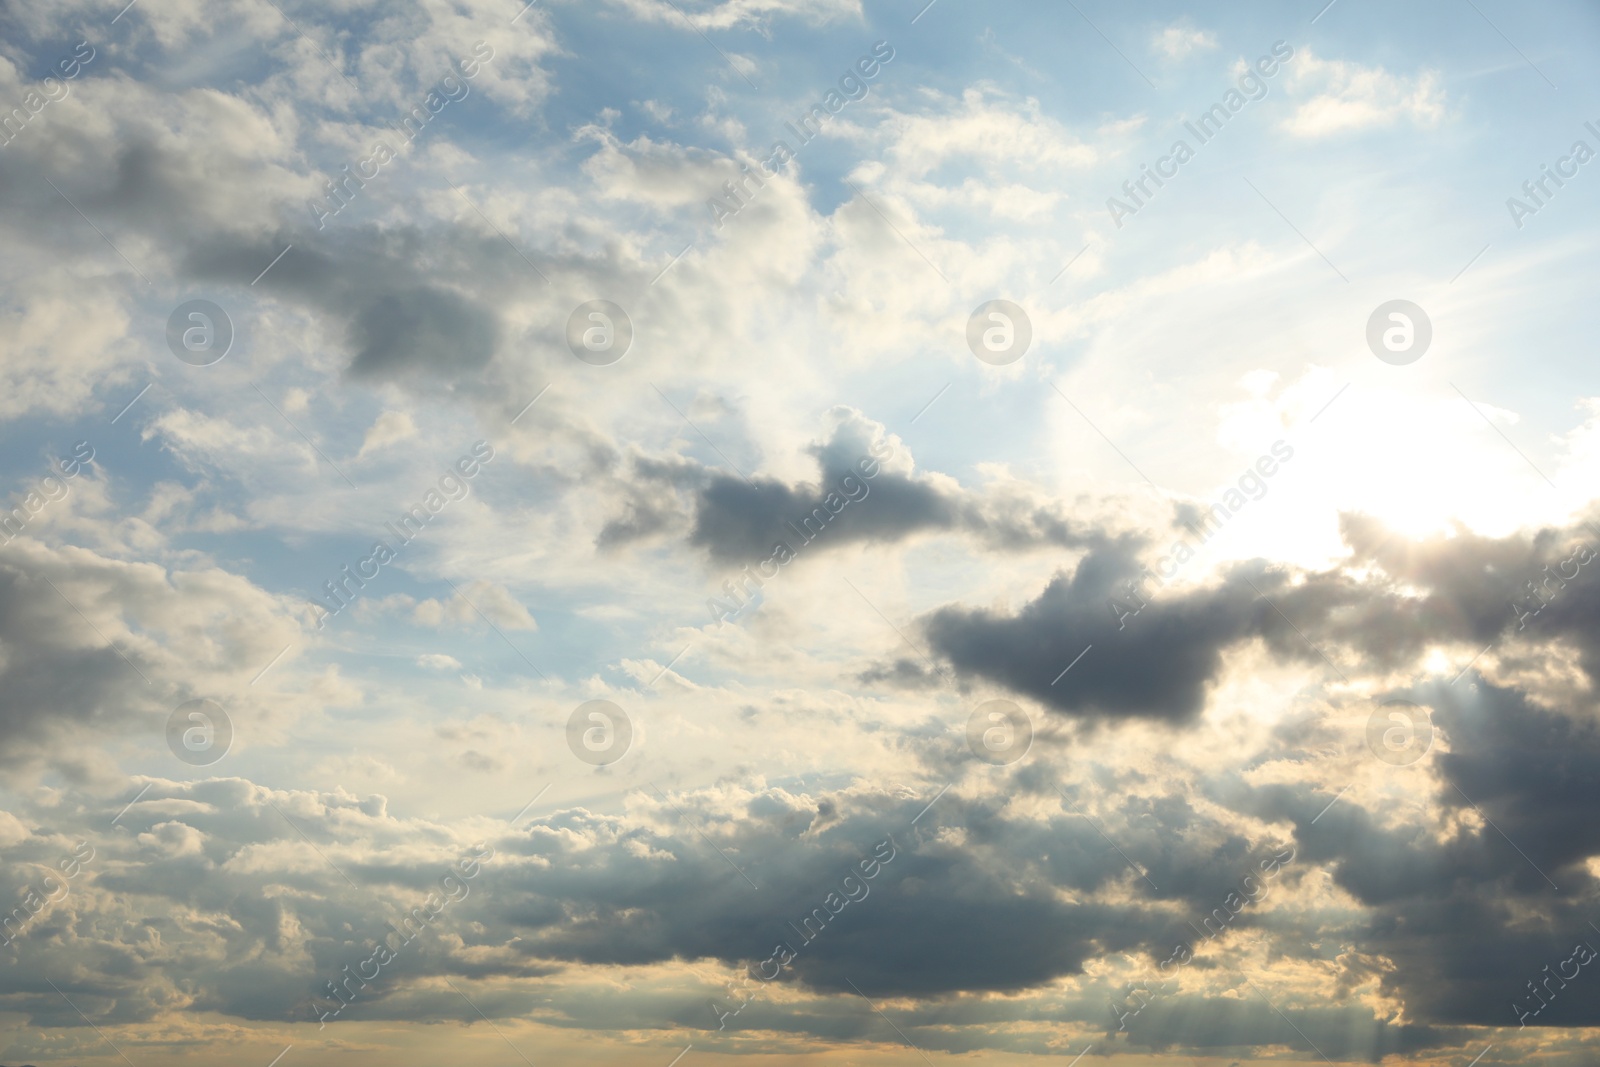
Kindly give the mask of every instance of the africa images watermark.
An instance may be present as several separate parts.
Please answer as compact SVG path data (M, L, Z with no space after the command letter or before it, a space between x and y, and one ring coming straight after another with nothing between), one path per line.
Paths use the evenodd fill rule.
M1541 164L1541 175L1524 182L1520 188L1527 200L1514 197L1507 198L1506 205L1511 218L1517 229L1522 229L1526 218L1538 214L1566 183L1564 179L1574 179L1579 173L1580 167L1595 157L1595 150L1581 139L1574 142L1568 154L1557 159L1553 169L1547 164ZM1599 140L1600 130L1593 121L1585 121L1584 127Z
M797 155L797 151L819 135L824 124L843 110L848 103L864 99L869 93L869 82L895 57L895 50L886 40L873 44L871 53L862 57L838 79L838 89L829 89L820 103L814 105L795 122L786 122L785 127L796 137L797 147L792 149L785 140L775 141L767 158L759 162L759 170L765 172L767 178L775 177ZM765 187L765 180L747 164L741 164L742 175L737 179L724 182L722 192L727 198L726 204L715 195L707 199L707 206L716 227L720 228L725 219L735 215L753 200L755 193ZM749 182L754 182L755 190L748 189Z
M1203 510L1196 509L1197 519L1185 523L1201 544L1208 542L1231 517L1235 516L1251 501L1258 501L1266 496L1269 488L1266 480L1279 472L1281 463L1287 463L1294 455L1293 447L1280 439L1271 445L1271 455L1263 455L1239 477L1237 488L1231 487L1224 492L1220 501ZM1127 619L1140 613L1149 601L1142 588L1147 581L1154 581L1159 588L1176 575L1180 567L1196 554L1190 539L1186 538L1175 543L1170 554L1158 558L1154 570L1147 564L1139 578L1126 582L1124 590L1125 602L1108 597L1107 605L1120 630L1125 628Z
M1551 974L1550 965L1546 964L1541 970L1546 974L1537 987L1532 980L1525 983L1540 1006L1530 1010L1522 1010L1514 1000L1511 1005L1519 1023L1519 1029L1526 1028L1528 1018L1538 1016L1556 997L1558 991L1550 988L1551 980L1558 982L1561 989L1566 989L1566 982L1577 978L1582 967L1595 960L1597 955L1593 947L1586 942L1578 942L1568 957L1556 964L1556 974ZM1570 964L1574 968L1572 974L1566 974L1562 964ZM1548 996L1548 1000L1539 991L1541 987Z
M1545 565L1542 579L1526 581L1525 586L1529 599L1522 606L1513 601L1511 608L1518 622L1518 630L1525 629L1530 618L1539 614L1565 588L1567 583L1577 578L1582 566L1596 559L1596 554L1587 543L1580 543L1570 557L1553 565L1556 569L1554 574L1550 573L1552 565ZM1563 567L1572 564L1572 573L1567 573ZM1535 603L1536 607L1525 606Z
M0 512L0 532L4 532L6 544L20 535L31 520L38 515L50 504L64 499L71 492L67 481L76 477L85 465L93 461L95 453L93 448L86 440L75 443L71 459L55 459L55 466L60 473L59 477L53 472L42 477L37 488L29 490L20 504L6 512Z
M415 105L406 113L396 131L404 136L408 145L414 142L426 125L450 103L465 99L470 92L468 82L480 73L480 63L488 63L494 56L494 48L480 40L473 46L471 58L454 60L452 71L427 93L422 103ZM328 220L350 204L369 181L377 177L382 168L399 156L397 150L385 141L378 141L369 155L357 161L354 174L349 164L342 166L343 176L337 180L326 180L324 201L308 199L307 203L319 230L324 229Z
M757 602L755 594L785 566L798 558L799 550L822 534L827 525L851 503L865 500L870 492L868 481L881 473L880 461L892 458L897 452L892 443L886 439L869 444L868 455L859 458L852 471L860 471L860 479L853 473L843 474L836 489L830 490L811 512L801 519L798 527L791 519L784 522L796 536L795 546L786 541L775 542L768 557L757 564L744 566L741 585L730 579L723 584L723 591L729 599L707 598L707 609L711 618L719 627Z
M32 920L66 897L70 891L69 883L78 876L95 857L95 849L85 840L79 840L69 856L59 861L57 867L62 877L57 880L54 872L43 879L46 894L42 895L30 885L25 886L19 906L0 918L0 946L9 945L26 931ZM57 890L49 888L52 881L58 881Z
M470 893L468 882L480 873L482 863L494 858L494 849L480 842L472 845L474 855L456 861L438 881L440 891L430 892L424 901L402 917L400 927L391 922L386 923L390 930L366 959L356 964L354 974L349 963L343 967L343 979L337 984L331 980L326 983L328 997L336 1006L331 1011L316 1003L310 1007L319 1020L319 1030L357 998L357 990L351 987L351 982L358 982L363 990L380 976L383 967L390 965L411 942L435 921L448 905L465 899ZM363 969L371 966L371 973Z
M863 858L840 879L838 889L828 891L820 905L812 909L797 927L792 921L785 924L799 936L799 948L785 940L775 945L770 955L755 966L754 972L748 966L743 973L746 981L739 991L743 998L738 1007L731 1010L723 1010L713 1001L710 1006L713 1015L718 1021L718 1030L724 1029L729 1018L736 1015L759 995L762 986L748 980L757 976L762 983L773 981L798 957L800 950L817 938L830 921L842 913L849 904L864 901L870 893L870 888L866 883L877 876L898 854L891 834L875 846L872 857ZM774 968L770 974L765 971L768 964Z
M1248 905L1259 902L1266 894L1265 881L1276 877L1282 867L1293 861L1297 855L1295 847L1289 846L1278 851L1257 865L1262 877L1259 882L1253 873L1243 877L1238 887L1225 896L1222 906L1215 909L1201 922L1207 933L1203 933L1190 922L1189 926L1207 942L1218 938ZM1152 987L1147 981L1130 985L1124 993L1124 1004L1120 1006L1113 999L1108 1003L1118 1031L1125 1030L1129 1019L1138 1015L1155 997L1168 993L1168 967L1174 968L1173 975L1195 957L1197 943L1179 942L1173 949L1172 954L1155 968L1163 980ZM1129 999L1136 994L1143 994L1136 1006L1128 1007Z
M420 503L415 504L402 515L397 524L385 522L385 529L394 536L398 547L404 547L418 536L435 515L442 511L448 502L464 499L470 492L469 483L495 455L493 447L485 440L473 445L470 454L459 457L454 468L438 479L438 487L427 489ZM319 612L315 627L320 630L329 619L357 600L367 581L377 578L382 568L396 558L399 549L377 539L368 555L358 561L353 574L349 564L341 568L342 577L323 582L323 587L334 606L330 608L314 600L310 604Z
M95 58L96 50L87 40L83 40L75 48L72 54L59 60L55 67L61 76L46 75L37 88L29 89L25 94L21 105L0 114L0 145L8 145L16 138L35 116L39 115L49 104L66 98L70 93L69 82L80 74L84 66Z
M1270 54L1260 57L1238 77L1238 89L1229 89L1220 101L1202 113L1196 123L1186 120L1183 125L1196 140L1198 146L1203 146L1218 135L1226 123L1249 103L1263 99L1268 93L1267 80L1279 71L1281 63L1285 63L1294 56L1294 48L1280 39L1272 44ZM1156 160L1155 165L1141 164L1139 177L1123 182L1122 191L1132 204L1113 196L1106 203L1112 221L1118 229L1122 228L1124 217L1137 214L1167 181L1177 177L1182 166L1194 158L1197 150L1181 137L1173 143L1169 153Z

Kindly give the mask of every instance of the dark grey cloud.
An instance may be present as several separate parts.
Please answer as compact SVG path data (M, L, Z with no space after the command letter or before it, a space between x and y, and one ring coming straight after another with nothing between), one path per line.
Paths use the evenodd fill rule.
M747 480L713 471L695 496L690 541L720 563L751 563L768 558L780 541L795 551L813 552L858 543L893 544L923 533L959 533L1000 552L1049 547L1078 549L1112 542L1116 537L1091 523L1072 518L1063 507L1030 499L1019 492L965 489L951 482L904 470L910 460L904 445L889 440L882 427L854 410L841 408L834 411L835 427L827 440L809 448L818 465L817 481L791 484L762 476Z
M626 464L633 477L622 470L619 456L604 466L605 474L612 478L623 499L623 513L606 522L596 540L596 547L602 550L613 550L680 529L688 523L683 499L692 495L707 482L708 470L691 459L675 456L653 456L635 452Z
M98 637L42 575L27 568L17 556L0 561L0 685L0 764L28 765L48 753L62 769L74 768L78 761L59 744L66 737L87 738L91 730L119 732L126 728L136 706L142 711L144 681L117 651L100 643Z
M1391 964L1377 974L1386 993L1405 1001L1410 1019L1440 1025L1517 1026L1515 1005L1538 1007L1526 983L1543 981L1580 941L1600 949L1600 883L1589 870L1589 859L1600 854L1600 835L1591 816L1600 800L1600 735L1593 698L1560 707L1544 706L1516 688L1481 681L1453 686L1445 680L1387 694L1430 708L1438 749L1426 763L1388 769L1404 788L1424 790L1440 811L1461 820L1441 838L1431 827L1396 821L1386 810L1369 810L1350 798L1327 807L1333 796L1296 786L1249 787L1219 782L1215 799L1242 814L1293 821L1303 863L1328 873L1363 909L1357 916L1320 931L1304 920L1290 920L1302 933L1277 939L1280 949L1294 956L1318 936ZM1527 1021L1530 1026L1595 1026L1600 1012L1580 991L1593 976L1584 968L1575 982L1555 984L1548 1006ZM1358 704L1362 719L1373 707Z
M314 1021L313 997L326 995L325 984L370 956L374 941L434 892L454 861L476 852L471 841L437 826L395 819L387 814L381 797L277 795L238 778L185 784L156 780L112 826L119 804L53 814L55 832L86 839L97 852L79 884L41 921L0 951L18 965L0 970L0 1004L36 1016L43 1025L77 1024L57 1017L61 1001L44 979L107 1004L100 1017L109 1022L145 1021L164 1013L173 982L185 981L196 1007L248 1020ZM360 998L362 1008L451 963L454 933L469 916L481 914L483 890L495 868L492 858L467 882L463 898L446 906ZM9 901L37 874L17 868L0 882ZM306 858L262 867L250 858L263 851ZM146 960L138 945L153 938L167 947L160 960ZM28 844L27 856L53 857L48 841Z
M723 990L599 999L584 991L583 967L713 959L735 969L758 964L782 940L799 954L782 978L815 993L909 999L896 1018L920 1046L957 1051L1032 1048L1026 1022L1105 1024L1116 988L1084 977L1088 961L1127 955L1155 966L1268 857L1290 846L1299 853L1269 884L1269 897L1327 869L1370 909L1356 918L1245 908L1221 939L1271 938L1279 959L1344 959L1344 945L1397 962L1384 984L1407 1001L1409 1023L1399 1026L1360 1006L1295 1002L1265 974L1229 976L1208 944L1200 946L1190 971L1250 993L1244 977L1266 986L1283 1015L1241 1001L1174 993L1135 1016L1122 1040L1137 1048L1232 1054L1277 1043L1351 1062L1462 1042L1462 1026L1484 1023L1510 969L1562 944L1559 936L1477 928L1540 894L1509 867L1521 861L1480 834L1478 848L1430 845L1423 833L1400 831L1388 846L1368 815L1351 804L1309 825L1324 801L1295 787L1207 786L1207 809L1174 788L1091 775L1041 820L998 799L948 794L922 819L926 799L769 788L735 804L715 793L682 794L645 820L568 809L534 819L523 831L499 830L471 892L354 999L344 1019L470 1022L457 1002L427 993L429 979L473 980L473 1001L492 1018L518 1018L537 1008L550 1024L580 1028L690 1028L720 1042L705 1001L727 997ZM132 1023L160 1016L175 974L195 1007L249 1020L308 1019L313 997L347 965L367 958L391 918L419 901L466 838L439 826L394 819L378 797L278 795L274 799L250 782L225 780L182 785L160 782L122 819L126 833L99 833L96 881L16 945L20 966L0 970L0 1004L43 1026L73 1025L41 977L103 1005L101 1020ZM797 1011L759 1002L734 1027L846 1042L873 1041L876 1031L832 1000ZM842 887L844 874L891 836L896 853L866 885L871 890L806 939L793 928ZM1088 983L1062 1002L974 1000L965 993L1037 991L1066 976ZM1295 824L1294 842L1245 836L1218 808ZM1414 852L1402 890L1373 888L1370 872ZM55 815L59 831L110 819L112 806ZM1495 821L1519 833L1512 805L1478 782ZM1491 752L1502 736L1487 729L1461 750ZM141 957L134 942L156 934L164 947L160 958ZM199 847L174 854L161 843L186 840L192 827ZM42 839L23 858L49 856ZM138 922L107 923L127 909Z
M1070 715L1098 722L1130 715L1182 722L1201 710L1225 649L1256 639L1278 660L1320 664L1323 652L1348 676L1412 668L1440 642L1493 647L1516 683L1492 682L1474 672L1381 694L1431 707L1439 748L1430 763L1385 772L1413 775L1439 809L1461 820L1442 840L1429 827L1401 824L1347 799L1328 808L1338 788L1250 787L1228 772L1206 786L1211 799L1245 816L1293 822L1303 864L1327 872L1363 906L1358 917L1321 926L1306 916L1263 919L1278 952L1312 961L1311 944L1342 945L1359 958L1389 961L1392 966L1347 974L1352 989L1365 973L1406 1006L1413 1026L1383 1032L1336 1018L1338 1010L1287 1012L1330 1057L1370 1058L1461 1039L1463 1026L1513 1026L1519 1009L1539 1006L1527 983L1539 981L1550 1003L1528 1025L1544 1027L1594 1026L1593 1002L1549 975L1580 941L1600 946L1600 888L1589 868L1600 847L1592 814L1600 800L1600 737L1593 688L1599 600L1582 584L1594 574L1572 562L1587 529L1544 529L1502 538L1458 534L1419 542L1399 538L1366 518L1346 517L1347 559L1324 573L1241 564L1210 585L1178 595L1158 593L1119 631L1108 601L1138 575L1142 562L1129 551L1091 552L1016 613L945 607L921 620L932 651L966 678L994 681ZM1142 1014L1133 1032L1145 1044L1229 1045L1229 1037L1195 1037L1176 1000ZM1324 754L1334 736L1310 721L1292 720L1276 727L1261 758L1312 759ZM1144 841L1130 817L1118 843L1162 886L1175 883L1158 847L1176 832L1175 825ZM1563 581L1545 585L1542 610L1528 617L1528 583L1562 560ZM926 680L927 672L908 660L878 668L877 680ZM1092 637L1096 649L1056 685L1049 682ZM1556 666L1571 660L1589 682L1573 685ZM1361 723L1376 709L1376 700L1343 711ZM1276 1043L1270 1027L1255 1029L1256 1043ZM1358 732L1353 756L1369 760ZM1103 644L1111 654L1090 671Z
M351 216L411 193L391 175L356 193L351 211L317 228L305 208L306 179L220 150L198 160L163 130L129 120L107 135L49 125L0 157L0 196L10 237L51 257L69 256L124 271L123 253L146 279L167 274L235 311L249 297L269 296L311 316L344 348L349 374L368 381L399 381L431 395L444 391L505 405L504 383L532 381L527 363L547 366L569 359L557 323L599 276L608 290L628 287L615 263L566 255L546 264L576 287L558 293L500 234L453 221L378 224ZM504 317L507 305L531 299L543 302L552 325L531 331L511 329ZM119 252L113 253L85 217L113 238ZM89 165L65 167L64 157L87 156ZM518 363L495 363L515 344ZM419 166L411 159L390 166Z
M480 304L451 291L419 286L408 292L385 294L364 308L351 324L351 347L357 352L350 368L358 376L391 377L411 368L429 368L442 359L449 359L462 373L482 368L495 353L499 332L494 317Z
M1545 530L1490 539L1465 533L1418 542L1406 541L1364 516L1343 517L1348 556L1328 571L1304 572L1261 560L1230 566L1211 584L1177 591L1165 588L1143 543L1131 539L1092 547L1068 573L1058 573L1035 598L1014 612L946 605L920 620L931 651L964 678L991 681L1058 711L1085 719L1147 718L1183 724L1199 714L1227 649L1257 638L1281 661L1328 663L1338 675L1403 668L1440 643L1499 644L1502 656L1544 655L1556 640L1574 639L1591 680L1600 680L1600 657L1591 652L1600 633L1600 597L1584 594L1583 581L1595 578L1592 563L1561 590L1549 592L1545 609L1530 620L1520 619L1512 604L1530 601L1525 585L1574 552L1582 530ZM908 659L872 667L865 679L924 685L927 671ZM1090 645L1092 649L1064 676L1060 673Z
M1090 550L1069 573L1057 574L1038 596L1015 612L947 606L924 616L921 626L933 653L963 677L987 679L1056 710L1087 719L1144 718L1179 723L1192 720L1205 705L1207 686L1221 668L1223 650L1250 636L1267 636L1294 654L1281 633L1289 629L1242 579L1190 592L1157 594L1133 617L1118 617L1135 606L1126 588L1142 571L1137 542L1126 542ZM916 673L914 664L870 671L869 680Z
M341 327L350 355L349 370L353 376L378 380L418 379L481 392L471 384L494 357L505 336L499 314L490 300L498 286L480 284L502 257L485 243L457 231L410 229L392 233L357 232L337 241L301 240L257 285L269 294L309 308ZM273 240L215 238L190 250L183 268L191 278L246 285L293 237L287 233L272 251Z
M847 991L851 981L872 994L934 996L960 991L1022 990L1080 970L1096 953L1157 947L1175 932L1145 898L1144 885L1090 823L1065 809L1045 823L1015 820L994 803L945 797L936 820L912 824L927 801L852 794L822 797L769 788L729 815L712 795L679 795L662 828L576 809L538 818L523 833L501 833L467 897L451 907L445 929L473 945L503 949L518 934L517 947L471 965L477 976L519 976L574 964L641 964L711 957L736 967L755 964L783 939L801 950L786 980L825 992ZM280 1018L385 929L383 922L423 895L464 840L435 826L394 820L378 797L270 795L234 778L183 785L157 781L111 833L103 826L88 834L99 848L94 887L120 901L137 901L174 956L208 951L180 914L228 914L231 963L206 965L197 994L210 1008L249 1018ZM1113 825L1128 851L1150 863L1164 883L1162 901L1182 901L1195 913L1237 880L1264 847L1214 825L1199 826L1194 813L1178 805L1128 806ZM865 884L869 892L807 939L796 930L865 858L883 857L885 840L892 855ZM417 976L456 973L461 964L432 941L394 972L401 980L372 990L360 1001L382 1018L382 1002ZM18 945L50 973L49 951L88 936L71 924L55 935L25 939ZM1069 902L1060 888L1091 896L1121 885L1137 890L1125 904ZM56 816L64 824L108 824L110 808ZM309 861L261 867L253 857L284 850ZM969 844L958 848L940 840L939 825L963 828ZM691 828L704 828L728 859L708 847ZM86 953L116 950L97 941L77 945ZM317 974L304 974L300 951L315 961ZM1187 843L1170 838L1175 824L1188 828ZM755 890L727 863L730 859L761 889ZM105 977L110 987L140 974Z

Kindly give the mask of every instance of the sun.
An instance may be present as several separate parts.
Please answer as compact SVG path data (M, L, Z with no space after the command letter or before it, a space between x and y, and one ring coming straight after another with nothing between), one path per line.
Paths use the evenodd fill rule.
M1503 432L1500 424L1515 425L1511 412L1471 403L1455 392L1418 388L1375 387L1364 383L1340 399L1335 418L1301 449L1305 462L1299 473L1317 481L1317 492L1339 512L1358 512L1377 518L1397 533L1414 539L1451 533L1462 525L1485 535L1502 536L1532 524L1562 521L1561 497Z

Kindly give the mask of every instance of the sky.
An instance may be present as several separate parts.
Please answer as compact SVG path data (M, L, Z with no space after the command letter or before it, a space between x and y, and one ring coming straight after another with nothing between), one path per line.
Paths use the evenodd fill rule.
M1589 255L1600 233L1600 9L1576 2L972 3L967 0L209 0L23 0L0 10L0 1064L153 1067L602 1063L622 1067L1025 1065L1592 1064L1600 1054L1600 506L1600 397Z

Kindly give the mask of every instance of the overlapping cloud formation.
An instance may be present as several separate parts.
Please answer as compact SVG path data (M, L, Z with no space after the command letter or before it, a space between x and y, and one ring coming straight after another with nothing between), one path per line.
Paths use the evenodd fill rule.
M820 0L119 4L72 0L0 10L0 466L0 1063L398 1063L573 1056L650 1067L706 1056L910 1062L1051 1055L1121 1063L1593 1063L1600 911L1599 381L1586 361L1592 155L1593 10L1304 10L859 4ZM1148 171L1201 111L1219 128L1176 175ZM1246 106L1227 102L1259 54L1281 67Z

